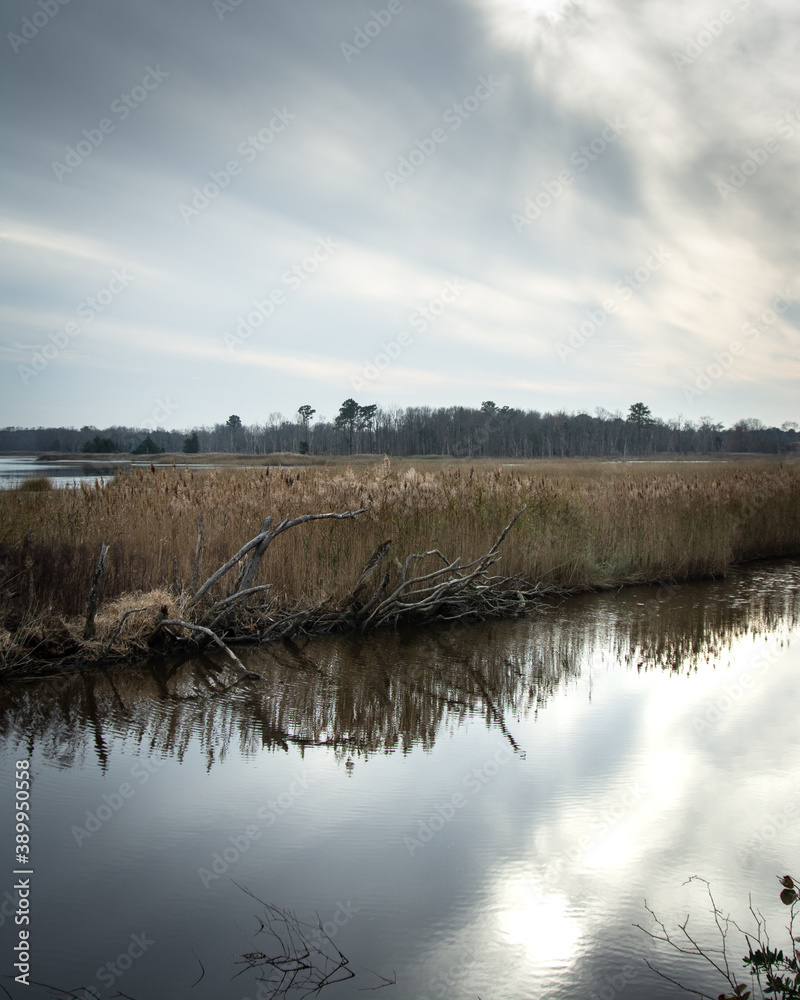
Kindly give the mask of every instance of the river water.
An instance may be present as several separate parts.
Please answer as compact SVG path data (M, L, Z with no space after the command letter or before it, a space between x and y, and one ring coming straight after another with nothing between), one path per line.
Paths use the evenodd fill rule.
M83 458L55 461L40 461L34 456L0 456L0 489L7 489L17 486L27 480L44 477L48 478L54 487L73 486L80 483L93 483L97 480L110 479L121 469L126 470L132 466L130 461L111 464Z
M0 739L3 745L0 824L0 983L11 997L128 997L137 1000L259 1000L302 997L318 986L323 1000L375 996L406 1000L660 999L684 994L646 966L715 996L727 986L701 961L678 956L633 926L653 927L644 900L672 931L691 913L691 928L704 947L718 946L705 885L689 878L707 878L720 908L748 927L748 896L767 919L774 944L784 944L787 909L779 902L776 875L800 872L800 748L798 744L800 561L757 563L718 582L630 589L570 599L523 620L240 650L241 659L264 679L241 682L217 656L161 661L0 687ZM14 876L14 762L27 760L32 777L30 875ZM30 987L14 982L14 947L30 927ZM734 969L747 949L733 931L730 940ZM13 887L28 878L31 892L24 905ZM31 924L14 925L21 905Z
M126 459L111 463L87 458L64 459L51 461L41 461L34 455L6 456L0 455L0 489L8 489L18 486L27 480L45 477L56 488L74 487L82 483L92 484L111 479L120 472L127 472L136 467L149 468L152 463L156 468L172 468L172 463L160 462L158 456L147 456L133 460ZM193 463L192 469L212 469L213 465Z

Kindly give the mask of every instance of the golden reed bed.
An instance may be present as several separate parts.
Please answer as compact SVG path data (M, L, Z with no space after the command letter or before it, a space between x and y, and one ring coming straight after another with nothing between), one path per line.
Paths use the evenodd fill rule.
M269 603L272 610L314 607L327 599L330 610L348 599L371 555L389 538L393 558L434 549L465 563L486 553L516 512L527 507L501 546L496 572L549 588L565 590L669 579L677 581L724 573L731 565L758 558L800 555L800 462L775 460L614 463L575 460L526 462L392 463L388 460L355 467L326 467L190 470L183 467L133 470L103 484L64 490L13 490L0 492L0 654L7 670L22 659L58 656L81 633L93 574L103 540L110 548L101 588L94 653L106 642L127 607L166 607L171 618L183 607L195 566L199 515L205 524L197 578L199 584L260 530L264 518L366 509L357 519L305 523L277 537L263 557L256 584L270 583ZM153 616L127 620L121 638L153 628Z

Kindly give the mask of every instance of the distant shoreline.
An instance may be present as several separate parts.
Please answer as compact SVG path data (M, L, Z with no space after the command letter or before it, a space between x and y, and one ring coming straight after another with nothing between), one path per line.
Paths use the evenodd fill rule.
M128 452L108 453L94 453L39 451L0 451L0 458L33 458L39 462L140 466L148 468L151 463L156 467L184 466L233 465L244 467L275 466L341 466L381 462L386 456L382 453L331 454L325 455L280 452L260 454L217 452L187 454L179 452L135 456ZM571 456L557 456L546 458L520 458L510 455L463 457L430 454L389 457L393 464L444 463L455 466L481 463L526 465L540 463L632 463L760 462L800 462L800 454L778 454L755 452L664 452L645 455L622 456L615 454L599 457Z

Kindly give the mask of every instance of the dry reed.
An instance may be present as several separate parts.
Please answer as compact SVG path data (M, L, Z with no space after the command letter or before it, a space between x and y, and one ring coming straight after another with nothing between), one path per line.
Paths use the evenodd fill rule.
M520 507L528 506L502 546L500 572L553 588L578 589L663 579L682 580L723 574L734 562L800 554L800 464L775 461L676 463L527 462L519 464L427 462L419 469L387 461L359 467L192 471L188 468L135 469L108 482L62 490L0 492L0 652L8 665L11 647L38 648L37 657L68 651L82 617L102 541L110 546L97 620L99 644L105 642L124 608L163 605L173 584L176 557L178 582L187 589L194 566L199 515L205 527L198 579L204 580L259 530L264 517L368 509L355 521L316 521L277 537L264 558L257 583L272 583L269 599L273 608L313 606L328 598L332 607L347 599L373 551L388 538L395 557L436 548L465 562L484 554ZM122 633L134 634L143 615L130 616Z

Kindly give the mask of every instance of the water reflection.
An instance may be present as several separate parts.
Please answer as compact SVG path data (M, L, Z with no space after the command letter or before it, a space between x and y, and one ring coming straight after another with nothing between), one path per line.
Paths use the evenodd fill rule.
M6 682L0 690L0 736L31 751L35 745L47 759L64 767L85 764L91 754L105 771L110 744L182 760L193 741L201 745L209 768L224 761L230 747L247 756L263 751L326 746L341 760L353 761L373 754L433 747L437 738L476 713L500 730L513 753L526 754L515 735L515 721L536 714L585 670L610 657L643 671L696 672L702 664L723 662L736 639L791 631L800 615L800 566L786 562L766 565L717 583L639 588L572 599L523 621L487 623L479 626L417 630L367 637L335 637L239 651L248 668L263 677L260 682L240 682L219 658L199 656L82 672L33 682Z
M303 976L331 976L323 1000L346 1000L397 976L385 995L402 1000L569 1000L612 996L627 1000L668 1000L670 993L644 967L644 956L675 977L715 996L723 986L651 952L649 940L631 926L645 918L644 897L671 924L687 915L684 880L695 873L711 879L726 910L745 916L748 891L778 930L774 874L800 850L800 750L796 737L799 664L793 647L800 608L800 562L757 565L720 583L624 590L572 599L529 619L359 638L343 637L238 651L262 681L241 683L221 659L164 660L0 686L0 737L5 743L0 795L10 799L15 758L31 758L38 981L61 986L85 984L106 997L264 1000L264 981L285 958ZM274 948L265 912L280 935L292 924L306 935L321 924L325 954ZM135 943L137 958L118 982L106 970ZM11 858L9 826L0 825L0 857ZM714 938L701 904L696 916L699 937ZM334 983L340 953L356 978ZM0 884L0 930L9 931L7 899Z

